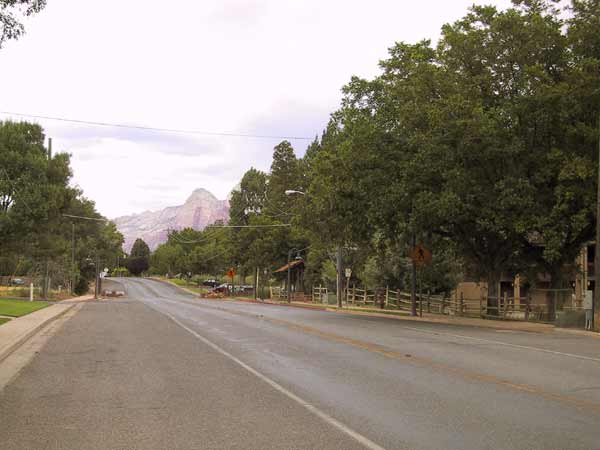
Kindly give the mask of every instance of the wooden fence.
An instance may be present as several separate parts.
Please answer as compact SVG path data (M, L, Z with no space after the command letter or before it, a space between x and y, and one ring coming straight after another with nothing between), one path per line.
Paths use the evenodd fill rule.
M479 318L548 322L555 320L555 312L549 311L547 304L532 303L531 297L510 297L506 294L499 297L466 298L461 294L456 294L452 296L416 293L416 305L418 314L427 313ZM344 297L344 304L348 306L367 307L392 310L411 311L412 304L410 293L384 288L369 289L352 285L345 290ZM328 294L327 289L320 286L313 288L312 302L325 303Z
M500 297L484 296L477 298L468 298L461 294L456 294L452 296L417 293L416 298L417 313L422 313L462 316L463 317L512 320L550 322L555 321L557 308L550 308L547 304L533 303L530 296L522 297L510 297L506 294ZM410 293L394 290L388 287L372 289L351 285L343 293L343 305L349 307L355 306L411 312L412 303ZM308 302L323 304L330 304L332 294L327 287L319 286L314 286L310 295L306 295L302 292L295 292L291 294L291 301ZM287 301L287 293L285 289L280 287L271 287L271 298ZM566 306L562 310L581 308Z

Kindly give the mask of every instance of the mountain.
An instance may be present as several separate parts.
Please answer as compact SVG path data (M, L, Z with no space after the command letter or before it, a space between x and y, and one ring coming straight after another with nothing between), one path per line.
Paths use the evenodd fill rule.
M170 207L157 211L147 211L142 213L119 217L113 220L117 227L124 237L124 248L128 253L137 238L143 239L153 251L160 244L166 242L169 229L175 229L192 228L196 230L201 230L219 220L227 222L229 215L229 200L219 200L210 192L205 189L195 189L183 205Z

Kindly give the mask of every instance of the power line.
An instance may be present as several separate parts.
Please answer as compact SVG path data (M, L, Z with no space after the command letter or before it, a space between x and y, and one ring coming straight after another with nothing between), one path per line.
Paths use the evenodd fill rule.
M39 119L51 120L63 122L106 127L133 129L146 131L174 133L179 134L188 134L225 137L239 137L261 139L279 139L302 140L313 140L315 137L295 136L265 135L246 133L220 132L216 132L196 130L176 129L155 127L139 125L129 125L116 123L92 121L59 117L0 111L0 114Z
M279 227L289 227L293 225L291 224L271 224L269 225L229 225L211 226L214 228L260 228Z
M199 239L193 240L188 240L180 239L176 233L183 230L171 230L167 230L167 232L173 231L175 232L168 235L169 239L173 239L176 243L185 244L192 244L210 241L214 239L216 240L219 232L223 229L216 230L212 230L214 234L210 235L204 236ZM208 226L201 232L206 233L210 233L212 226Z
M62 214L62 216L70 218L74 218L86 220L101 222L108 223L109 221L110 220L97 218L82 216L66 214Z

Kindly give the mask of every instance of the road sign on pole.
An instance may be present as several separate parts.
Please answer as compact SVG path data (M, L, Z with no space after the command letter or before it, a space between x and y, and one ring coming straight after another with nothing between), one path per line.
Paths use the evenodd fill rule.
M413 261L417 266L422 267L430 263L432 259L432 255L430 251L420 244L418 244L412 250L409 255Z

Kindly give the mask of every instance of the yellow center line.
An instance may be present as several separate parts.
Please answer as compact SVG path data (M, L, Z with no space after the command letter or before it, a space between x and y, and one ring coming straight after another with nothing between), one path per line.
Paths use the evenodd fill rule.
M437 362L431 359L416 356L388 349L381 345L342 336L311 327L298 324L285 320L268 317L254 313L245 312L211 305L194 303L184 301L185 304L219 310L230 314L253 318L257 318L270 323L335 342L347 345L381 355L387 358L401 361L419 367L427 367L440 372L453 374L469 380L494 384L506 387L515 390L573 406L580 409L590 410L600 413L600 404L584 400L571 396L549 392L532 385L517 383L495 376L487 375ZM172 303L181 303L177 301Z

